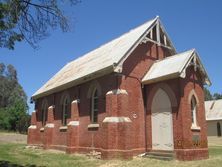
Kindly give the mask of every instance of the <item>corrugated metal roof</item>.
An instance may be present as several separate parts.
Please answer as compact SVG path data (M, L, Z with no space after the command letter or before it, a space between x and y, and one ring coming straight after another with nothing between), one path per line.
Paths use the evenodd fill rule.
M218 100L205 101L205 108L206 120L210 121L211 120L222 120L222 99Z
M153 82L159 81L167 77L171 77L172 78L173 76L178 77L182 71L183 69L183 68L191 57L194 51L195 50L190 50L173 56L168 57L162 60L158 60L152 65L150 69L144 77L143 76L142 82L150 83Z
M119 63L119 62L123 57L136 43L144 34L155 22L158 18L157 16L155 19L151 20L140 26L119 37L96 49L73 61L69 63L65 66L56 74L44 85L31 97L33 98L37 98L44 95L48 92L56 89L57 88L69 83L74 82L79 79L86 76L113 66L114 63ZM113 68L111 68L112 70L113 72Z
M158 82L164 80L175 78L179 77L184 78L186 74L186 69L190 63L194 56L196 56L198 62L201 69L204 74L206 84L211 84L206 72L203 66L200 61L199 56L198 58L197 54L194 49L187 51L182 53L171 56L161 60L157 60L151 67L144 77L143 77L142 81L144 84Z

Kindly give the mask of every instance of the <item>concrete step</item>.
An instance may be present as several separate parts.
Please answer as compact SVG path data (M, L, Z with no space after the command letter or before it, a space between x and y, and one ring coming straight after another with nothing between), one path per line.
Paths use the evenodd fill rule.
M145 156L146 157L155 159L164 160L168 160L166 161L173 160L175 157L175 155L173 151L149 151L151 152L147 152Z

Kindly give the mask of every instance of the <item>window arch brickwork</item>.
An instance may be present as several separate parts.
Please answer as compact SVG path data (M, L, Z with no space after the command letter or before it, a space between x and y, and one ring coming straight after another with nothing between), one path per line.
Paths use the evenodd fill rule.
M61 124L64 126L66 126L68 122L67 121L69 117L70 119L71 113L71 106L70 97L68 93L66 93L68 92L64 93L61 99L60 107L61 109Z
M46 97L45 100L44 98L42 102L41 109L42 117L41 118L42 122L42 126L45 126L47 121L48 113L48 103Z
M99 100L97 87L96 89L95 87L92 93L91 100L91 110L90 115L91 119L91 123L97 123L98 121L98 112L99 108L98 110L99 106L98 108Z

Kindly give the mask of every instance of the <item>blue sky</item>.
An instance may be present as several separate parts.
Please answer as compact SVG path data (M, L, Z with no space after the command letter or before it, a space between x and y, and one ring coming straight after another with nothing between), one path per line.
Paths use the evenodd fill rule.
M160 0L156 1L140 0L90 0L82 0L82 3L72 7L65 7L64 9L67 13L72 21L72 27L71 31L67 33L63 33L59 30L51 31L51 35L47 38L39 43L39 48L35 50L25 42L16 43L15 50L11 51L4 48L0 48L0 62L14 65L18 72L19 81L23 87L29 98L39 88L67 63L72 60L88 52L149 20L159 15L161 20L178 52L180 52L194 48L197 50L212 82L210 89L212 93L218 92L222 94L222 81L221 77L222 57L221 51L222 39L222 1L218 0L186 0L182 1L174 0ZM33 109L33 105L30 105L30 113Z

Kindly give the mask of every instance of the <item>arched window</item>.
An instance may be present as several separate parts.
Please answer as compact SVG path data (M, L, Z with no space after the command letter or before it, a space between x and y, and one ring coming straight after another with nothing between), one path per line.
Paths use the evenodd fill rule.
M221 137L221 126L219 122L217 122L217 136L220 137Z
M62 115L61 118L62 116L61 122L62 120L62 125L65 126L67 125L67 121L70 111L70 100L68 96L67 95L63 97L62 102Z
M98 119L98 90L95 88L92 93L91 102L91 122L93 123L97 123Z
M191 100L191 112L192 126L196 127L197 125L197 103L195 97L193 96Z
M42 126L45 126L46 125L47 117L48 113L47 115L48 111L48 105L46 99L44 99L44 102L43 100L41 109L42 117Z

